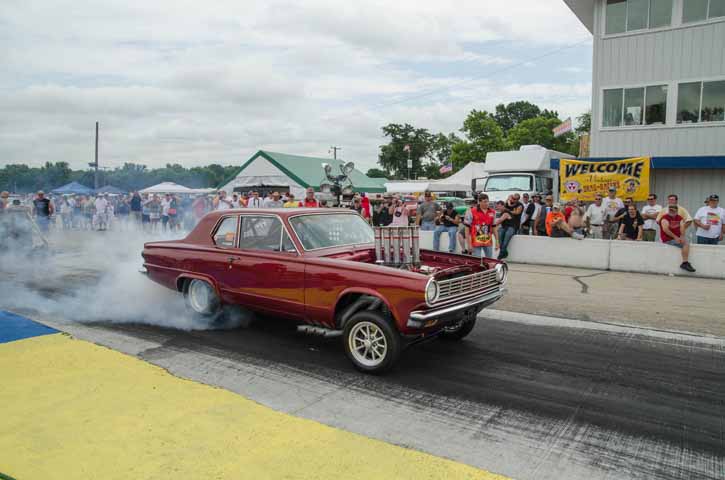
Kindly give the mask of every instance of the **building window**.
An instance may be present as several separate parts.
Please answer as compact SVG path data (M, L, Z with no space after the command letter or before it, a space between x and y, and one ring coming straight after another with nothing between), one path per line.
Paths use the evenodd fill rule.
M605 34L614 34L651 28L657 28L671 25L672 7L672 0L607 0L605 15Z
M603 90L603 127L612 127L666 124L667 85L658 85L654 86Z
M686 23L702 21L713 18L721 17L725 16L725 0L684 0L683 11L683 23Z
M691 82L679 84L678 91L677 123L691 123L706 122L725 121L725 80L720 81L704 82Z
M668 86L664 85L660 85L658 86L650 86L646 88L645 99L646 97L645 108L645 120L647 125L663 125L666 123L667 97Z

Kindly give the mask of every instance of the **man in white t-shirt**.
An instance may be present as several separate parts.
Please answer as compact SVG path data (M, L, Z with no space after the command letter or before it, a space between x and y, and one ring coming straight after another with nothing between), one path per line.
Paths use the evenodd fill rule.
M619 210L624 208L624 204L622 200L616 197L617 188L613 186L609 188L607 197L603 199L603 204L606 210L606 217L603 226L604 238L609 240L616 239L619 227L619 223L616 219L617 213Z
M96 226L98 230L106 230L108 225L108 221L107 212L108 202L104 194L99 194L94 203L95 209L95 220Z
M594 203L590 204L587 209L584 216L586 225L590 233L590 237L594 239L603 239L605 235L604 229L607 213L607 208L603 203L603 199L600 194L596 194Z
M697 244L712 245L717 245L723 238L725 219L725 209L719 207L719 196L714 194L708 197L708 205L700 208L696 213L694 218L694 222L698 228L696 229Z
M657 218L664 208L656 202L657 198L656 194L648 194L647 203L641 208L641 214L644 220L643 231L643 241L651 242L658 241L660 236L659 233L659 226L657 222Z

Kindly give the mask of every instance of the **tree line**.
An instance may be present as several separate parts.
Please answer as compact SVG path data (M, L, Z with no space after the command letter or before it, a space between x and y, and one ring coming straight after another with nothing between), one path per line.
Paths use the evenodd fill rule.
M236 173L240 166L224 166L216 164L200 167L186 168L178 164L169 164L161 168L149 169L144 164L126 163L121 167L99 171L99 187L111 185L126 191L136 191L166 181L177 183L192 188L203 188L216 187ZM49 191L71 182L76 181L90 188L94 187L94 172L86 170L72 170L67 162L46 162L42 167L33 167L23 164L10 164L0 169L0 190L5 190L22 193L34 192L40 190Z
M590 131L590 112L585 113L579 117L577 129L555 138L552 130L561 123L558 112L545 109L527 101L519 101L506 104L499 104L493 113L483 110L472 110L465 119L459 132L462 136L455 133L433 133L425 128L417 128L412 125L392 123L382 127L383 135L390 140L381 146L378 161L380 168L368 169L367 176L394 179L418 178L423 177L431 179L444 178L439 169L444 165L452 163L454 173L470 162L484 162L487 152L510 150L516 150L523 145L537 144L547 148L577 156L579 152L579 134ZM409 146L412 169L407 168L409 155L405 145Z

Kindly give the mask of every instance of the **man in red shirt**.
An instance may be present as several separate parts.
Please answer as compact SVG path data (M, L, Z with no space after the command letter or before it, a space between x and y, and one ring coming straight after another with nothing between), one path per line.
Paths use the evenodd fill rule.
M494 209L490 208L488 195L484 194L479 194L478 199L478 204L470 209L467 213L464 221L470 228L470 242L472 249L472 255L476 257L493 257L493 239L496 238L496 244L498 244L498 228L495 224L496 213Z
M314 188L310 187L306 189L306 195L302 203L303 207L311 208L315 208L319 207L318 201L316 200L315 195Z
M661 228L660 233L662 242L668 245L671 245L681 249L682 262L680 268L689 272L695 272L694 267L688 262L689 254L689 244L684 234L686 227L684 219L678 212L678 205L669 205L667 211L660 220L660 224Z

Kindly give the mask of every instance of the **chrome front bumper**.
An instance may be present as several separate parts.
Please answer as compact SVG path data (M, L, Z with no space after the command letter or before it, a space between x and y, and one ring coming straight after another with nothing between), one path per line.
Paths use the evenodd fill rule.
M503 286L496 291L477 297L472 298L456 304L441 308L411 312L406 325L410 328L424 328L435 325L439 322L430 323L431 321L444 319L447 317L451 317L460 312L474 308L482 309L492 304L500 299L506 290Z

